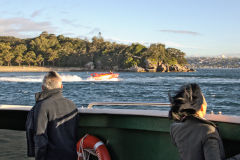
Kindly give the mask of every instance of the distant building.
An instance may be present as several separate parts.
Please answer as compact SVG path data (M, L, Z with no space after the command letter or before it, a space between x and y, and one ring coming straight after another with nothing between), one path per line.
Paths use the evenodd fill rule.
M190 68L240 68L240 58L234 57L236 58L231 57L227 57L223 55L222 56L214 57L188 57L187 60L189 64Z

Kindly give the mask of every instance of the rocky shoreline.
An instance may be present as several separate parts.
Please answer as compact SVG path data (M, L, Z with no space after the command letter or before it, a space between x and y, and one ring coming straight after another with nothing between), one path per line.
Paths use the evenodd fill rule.
M173 65L171 65L171 66L162 64L156 67L152 67L144 68L136 66L134 66L124 71L135 72L195 72L195 70L193 69L188 68L187 66Z
M52 70L64 72L72 72L91 71L105 71L107 70L99 69L93 69L93 67L89 66L85 66L84 68L76 67L49 67L27 66L0 66L0 72L47 72ZM114 70L112 71L123 72L192 72L196 70L190 69L186 66L174 65L170 66L162 64L157 66L148 65L148 67L146 68L144 68L136 66L130 67L132 68L124 69L114 68Z
M144 63L145 63L144 67L136 66L136 65L126 69L119 68L118 66L113 66L113 70L115 71L130 72L194 72L195 70L185 65L186 66L184 66L177 64L172 65L164 64L164 63L160 61L160 62L153 61L148 59L145 59ZM107 69L102 69L103 67L101 63L99 62L97 66L96 65L95 67L93 62L90 62L86 64L83 69L84 70L92 71L93 70L98 70L102 71ZM98 69L95 69L96 68Z

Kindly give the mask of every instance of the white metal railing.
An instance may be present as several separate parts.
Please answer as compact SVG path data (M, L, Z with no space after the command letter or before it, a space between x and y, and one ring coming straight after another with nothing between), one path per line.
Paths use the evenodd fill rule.
M1 104L3 105L0 104L0 110L29 110L33 107L32 106L18 105L5 105Z
M139 102L93 102L91 103L86 107L90 109L94 106L152 106L161 107L168 106L169 108L170 104L166 103L155 103Z
M154 103L136 102L91 102L87 107L88 109L92 109L93 106L148 106L165 107L170 107L170 104L166 103ZM224 122L231 123L235 123L240 124L240 116L227 115L223 115L218 113L219 114L214 114L212 111L210 114L206 114L205 118L210 120L213 121ZM144 116L145 115L157 116L161 116L159 112L157 111L151 111L151 114L145 112L151 110L144 110ZM140 109L137 113L135 109L133 113L131 111L123 112L124 110L120 111L124 114L128 114L132 113L133 115L138 114L139 114L140 111L143 111L141 110ZM113 114L112 110L111 112L98 112L101 113L108 113ZM164 116L167 116L167 114L164 114ZM140 115L142 115L143 113L141 112ZM91 111L95 111L93 110L88 110ZM119 115L119 112L115 112L118 113Z

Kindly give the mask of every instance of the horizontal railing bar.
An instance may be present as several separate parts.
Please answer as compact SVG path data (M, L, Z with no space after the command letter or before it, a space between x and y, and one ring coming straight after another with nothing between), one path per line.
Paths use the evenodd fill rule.
M164 106L170 106L170 104L168 103L155 103L139 102L93 102L89 104L87 108L91 109L94 106L104 106L102 105L107 106L159 106L157 107Z

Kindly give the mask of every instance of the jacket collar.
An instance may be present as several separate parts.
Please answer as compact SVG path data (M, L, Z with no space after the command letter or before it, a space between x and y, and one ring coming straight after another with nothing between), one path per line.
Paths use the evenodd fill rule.
M206 119L199 117L195 115L190 115L192 116L189 116L185 119L193 119L199 121L203 123L209 124L215 127L216 129L216 124L215 124L212 122Z
M44 90L41 92L36 93L35 96L35 101L37 102L45 99L54 95L58 94L62 94L62 89L60 88L56 88L58 89Z

